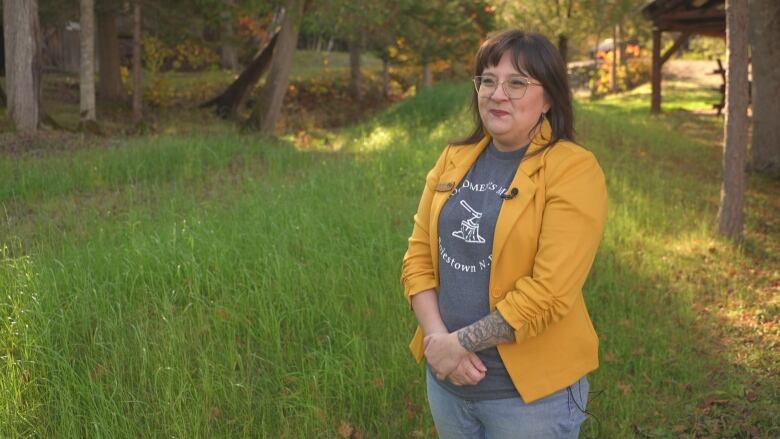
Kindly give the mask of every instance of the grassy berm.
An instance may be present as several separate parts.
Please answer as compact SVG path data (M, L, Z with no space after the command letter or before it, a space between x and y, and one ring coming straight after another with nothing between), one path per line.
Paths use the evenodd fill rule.
M423 369L412 361L406 346L415 322L398 285L400 265L424 177L448 139L466 134L469 84L439 84L355 127L310 136L302 133L276 140L238 134L228 127L189 135L161 135L119 139L100 146L33 154L7 153L0 159L0 437L173 437L376 438L435 437L424 393ZM610 195L609 223L585 294L601 343L601 367L591 375L590 417L583 426L583 437L625 438L630 437L780 437L780 302L779 182L751 177L748 188L746 242L738 248L718 238L714 231L719 193L721 119L695 112L718 99L711 93L666 85L665 114L649 117L647 89L577 105L579 140L597 155L607 176Z

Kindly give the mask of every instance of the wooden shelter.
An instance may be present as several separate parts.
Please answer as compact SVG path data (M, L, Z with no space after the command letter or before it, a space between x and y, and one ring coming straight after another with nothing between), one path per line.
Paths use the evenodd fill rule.
M653 23L652 61L651 78L652 89L651 110L655 114L661 111L661 73L663 64L683 45L687 42L691 35L701 35L725 38L726 27L725 8L725 0L653 0L647 2L642 8L642 15ZM680 32L671 47L661 55L661 37L663 32Z

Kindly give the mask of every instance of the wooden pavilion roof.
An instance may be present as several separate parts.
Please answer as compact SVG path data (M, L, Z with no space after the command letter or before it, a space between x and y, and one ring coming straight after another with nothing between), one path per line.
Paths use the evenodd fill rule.
M655 27L659 30L721 37L725 37L726 24L725 13L725 0L653 0L646 3L642 8L642 15L653 22Z

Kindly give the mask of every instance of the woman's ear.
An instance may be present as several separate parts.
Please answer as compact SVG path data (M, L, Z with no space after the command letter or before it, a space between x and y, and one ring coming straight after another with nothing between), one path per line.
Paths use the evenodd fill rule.
M542 112L546 114L550 110L551 106L549 97L547 92L545 91L543 95L543 103Z

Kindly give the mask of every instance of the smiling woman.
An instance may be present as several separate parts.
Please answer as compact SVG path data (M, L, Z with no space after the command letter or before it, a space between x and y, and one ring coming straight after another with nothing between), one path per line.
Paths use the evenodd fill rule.
M428 173L403 264L402 282L419 324L410 347L418 362L426 358L428 397L437 430L441 438L577 437L586 412L588 385L586 374L598 367L598 340L583 300L582 288L592 265L606 221L607 197L604 176L593 154L574 142L572 102L564 62L552 44L543 36L512 29L489 38L476 54L473 101L475 127L470 136L445 148L432 170Z

